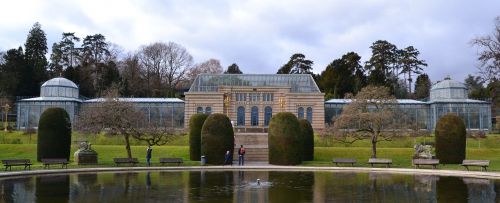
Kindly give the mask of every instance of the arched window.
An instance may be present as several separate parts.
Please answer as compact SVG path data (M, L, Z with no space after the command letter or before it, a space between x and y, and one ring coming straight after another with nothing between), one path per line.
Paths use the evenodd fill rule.
M298 116L297 114L298 118L299 119L303 119L304 117L304 108L303 107L299 107L298 110Z
M307 120L310 121L308 122L312 124L312 107L308 107L307 110L306 114L307 118Z
M197 107L197 108L196 112L199 113L203 113L203 107Z
M270 106L266 106L268 107L265 107L264 120L264 126L268 126L271 118L272 116L272 108Z
M205 114L210 115L212 112L211 107L206 107L205 110Z
M251 126L258 126L258 107L255 106L251 108Z
M245 124L245 108L243 106L239 106L241 107L238 107L237 112L237 126L244 126Z

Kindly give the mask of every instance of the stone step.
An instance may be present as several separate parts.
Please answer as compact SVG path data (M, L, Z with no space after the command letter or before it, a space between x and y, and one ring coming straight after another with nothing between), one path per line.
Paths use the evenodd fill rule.
M268 133L235 133L235 145L233 157L233 161L238 161L238 152L240 145L244 146L246 151L245 156L245 161L268 162L268 156L269 152L268 147Z

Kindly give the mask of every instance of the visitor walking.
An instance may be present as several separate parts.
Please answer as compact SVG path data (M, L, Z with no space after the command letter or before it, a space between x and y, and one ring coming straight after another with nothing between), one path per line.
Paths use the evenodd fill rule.
M241 145L238 151L239 158L238 162L239 160L238 164L240 165L244 165L244 161L245 149L243 146L244 145Z
M147 166L151 166L151 160L150 162L152 155L152 150L151 146L148 146L147 151L146 158L147 162Z
M224 162L223 166L224 165L228 164L232 165L232 163L230 151L227 151L225 155L225 159Z

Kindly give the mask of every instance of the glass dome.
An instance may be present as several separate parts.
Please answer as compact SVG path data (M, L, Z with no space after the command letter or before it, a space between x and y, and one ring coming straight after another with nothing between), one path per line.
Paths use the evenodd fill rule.
M432 86L430 92L430 100L455 99L467 99L468 97L468 92L467 87L463 84L459 82L452 80L448 77L444 79L444 80L437 83Z
M77 85L71 81L65 78L59 77L46 81L41 87L41 91L40 96L43 97L58 97L75 98L79 98L79 89Z

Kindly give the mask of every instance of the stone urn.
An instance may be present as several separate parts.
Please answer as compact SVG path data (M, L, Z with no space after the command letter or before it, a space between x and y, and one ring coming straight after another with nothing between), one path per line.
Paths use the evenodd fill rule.
M74 158L75 162L79 165L96 165L98 162L98 156L97 152L92 149L91 148L91 144L87 142L83 142L81 143L80 144L80 148L74 154Z

